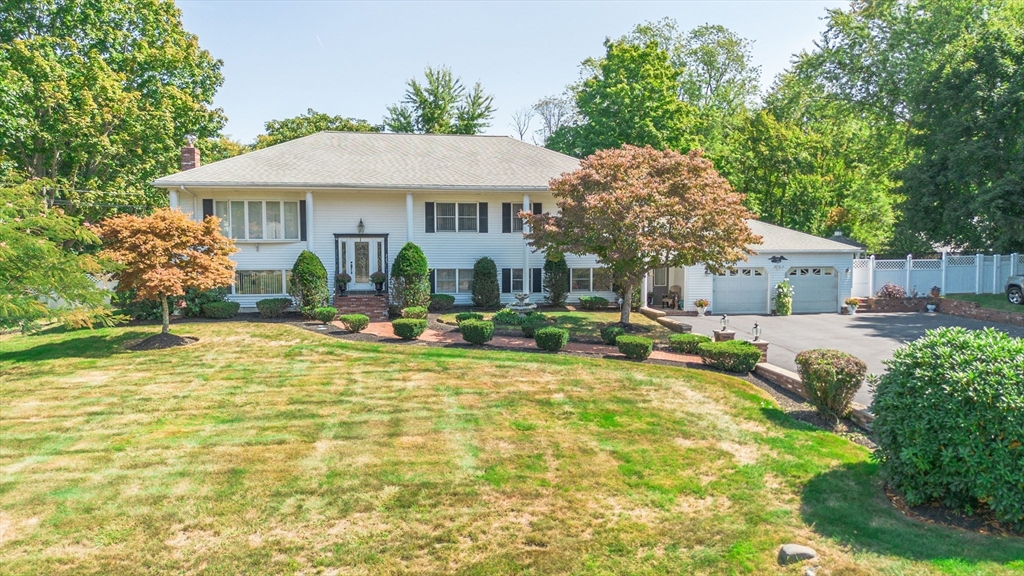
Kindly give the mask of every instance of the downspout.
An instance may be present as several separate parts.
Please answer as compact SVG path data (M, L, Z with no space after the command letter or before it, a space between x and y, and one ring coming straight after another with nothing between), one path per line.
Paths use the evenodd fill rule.
M198 200L198 196L190 191L186 189L184 185L180 185L179 187L181 191L187 193L193 197L192 205L193 204L192 214L193 220L197 214L196 205L196 201Z

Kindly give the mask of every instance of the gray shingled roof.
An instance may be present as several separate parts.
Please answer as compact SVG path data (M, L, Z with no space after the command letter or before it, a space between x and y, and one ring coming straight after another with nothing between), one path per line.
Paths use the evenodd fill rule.
M762 237L762 244L749 246L759 254L766 254L774 252L860 252L862 248L855 247L844 243L755 220L748 220L748 225L753 233Z
M425 135L381 133L322 132L164 177L153 182L153 186L167 188L180 186L211 187L288 187L311 188L421 189L511 189L538 190L547 189L549 180L578 167L578 159L503 136Z

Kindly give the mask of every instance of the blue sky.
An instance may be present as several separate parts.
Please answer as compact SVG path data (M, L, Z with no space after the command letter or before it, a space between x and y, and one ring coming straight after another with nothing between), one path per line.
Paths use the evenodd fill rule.
M684 30L704 23L721 24L753 41L754 63L761 66L763 88L788 66L794 54L810 49L824 28L825 8L846 6L846 2L807 0L600 2L395 1L389 2L225 0L177 0L187 30L198 35L202 46L224 62L225 81L214 102L228 114L227 134L246 143L254 139L267 120L297 115L309 108L380 123L388 105L401 100L407 79L421 75L426 65L447 65L469 85L478 80L495 96L496 114L488 133L512 134L511 113L547 95L556 94L579 77L579 62L603 52L602 40L621 36L638 23L672 16Z

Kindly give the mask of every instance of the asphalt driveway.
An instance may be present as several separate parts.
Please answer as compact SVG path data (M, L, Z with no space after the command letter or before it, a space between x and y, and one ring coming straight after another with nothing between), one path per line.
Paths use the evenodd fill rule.
M761 339L769 342L769 362L796 372L795 355L801 351L814 348L834 348L851 354L865 361L870 373L882 374L885 370L883 361L891 358L895 349L922 336L926 330L947 326L959 326L970 329L980 329L989 325L1016 337L1024 337L1024 327L980 321L942 314L910 313L865 313L857 315L819 314L794 315L786 317L751 315L729 316L729 327L737 332L737 338L752 340L751 329L756 321L762 329ZM709 335L720 327L720 315L700 317L681 317L682 321L692 325L694 333ZM855 400L866 405L871 404L871 396L866 385L856 395Z

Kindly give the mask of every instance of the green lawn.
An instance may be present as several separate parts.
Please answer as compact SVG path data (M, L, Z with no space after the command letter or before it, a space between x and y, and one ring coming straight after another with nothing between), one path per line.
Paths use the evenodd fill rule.
M1009 302L1005 294L948 294L944 296L946 298L977 303L980 307L1009 312L1024 313L1024 306L1019 305L1015 305Z
M617 311L550 311L542 310L545 316L555 321L555 325L569 330L571 337L593 339L600 339L600 329L609 324L618 322L621 314ZM673 332L642 314L636 312L631 314L631 323L649 331L648 336L657 340L667 340ZM448 324L456 324L455 313L440 316L441 321ZM491 319L494 313L484 313L485 319Z
M128 352L124 345L159 329L123 328L0 338L3 405L0 429L0 552L4 574L159 574L396 574L401 573L532 574L802 574L802 567L779 568L774 559L780 543L807 543L821 552L822 574L1007 574L1024 572L1024 539L984 536L910 522L889 506L866 450L834 435L808 428L783 414L766 395L740 380L704 371L567 356L359 343L337 340L278 323L214 323L175 325L175 332L200 338L193 346L163 351Z

